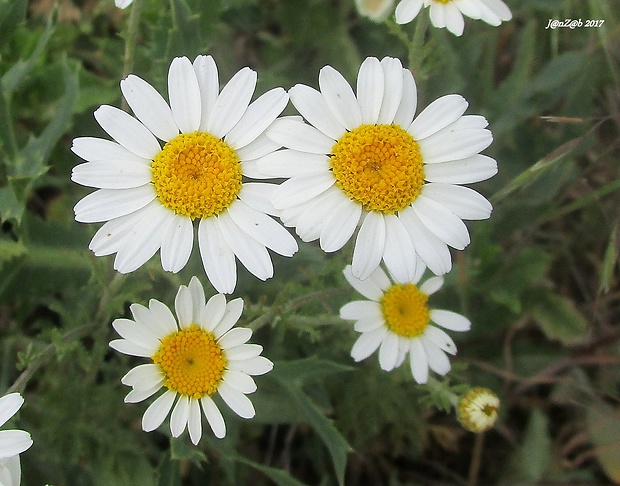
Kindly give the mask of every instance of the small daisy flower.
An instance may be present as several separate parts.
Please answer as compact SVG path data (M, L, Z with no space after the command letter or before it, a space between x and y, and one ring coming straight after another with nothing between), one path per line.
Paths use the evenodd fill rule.
M32 446L33 442L29 433L22 430L2 430L0 433L0 484L6 486L19 486L21 478L21 469L20 465L19 454L23 452ZM14 416L24 403L23 397L18 393L11 393L0 398L0 426L3 426L10 418Z
M216 294L206 302L203 287L197 278L193 277L188 286L180 286L175 301L176 319L166 305L152 298L148 307L133 303L130 308L134 319L116 319L113 323L114 328L122 338L109 342L112 348L127 355L150 358L151 363L139 365L131 370L121 379L122 383L133 388L125 398L125 403L137 403L149 398L163 388L167 389L147 408L142 420L142 430L149 432L159 427L171 411L170 426L172 437L179 437L187 427L191 441L197 445L202 435L201 408L216 438L225 437L226 429L222 415L212 396L217 392L222 400L240 417L248 419L255 415L254 407L246 395L257 390L252 376L268 373L274 365L267 358L260 356L262 345L246 344L253 332L246 328L232 328L242 314L243 300L239 298L226 303L224 294Z
M448 273L452 264L448 245L461 250L471 241L462 219L488 219L492 209L491 204L477 192L461 185L487 179L497 172L496 160L478 153L493 141L483 116L463 115L468 105L464 98L455 94L442 97L432 103L414 119L417 102L417 91L412 73L402 67L398 59L386 57L381 61L371 56L362 63L357 80L357 95L340 73L330 66L323 67L319 75L320 92L306 85L295 85L289 92L292 102L309 124L293 119L279 119L267 130L267 136L287 148L267 155L258 161L257 169L268 177L288 178L274 192L272 201L285 225L294 226L303 242L319 239L321 248L328 253L338 250L350 239L361 222L353 253L352 272L355 277L364 280L384 261L389 271L400 280L410 280L415 276L417 256L436 274Z
M457 407L457 418L463 427L467 430L478 433L488 430L494 425L497 419L500 406L499 398L490 390L485 388L474 388L459 399Z
M464 16L481 20L493 26L499 26L501 22L510 20L512 16L510 9L500 0L401 0L396 8L395 15L397 24L405 24L411 22L418 14L423 7L430 7L430 18L433 25L438 28L445 28L457 36L461 36L464 29Z
M394 2L394 0L355 0L355 4L360 15L366 17L375 22L381 22L386 19L392 10Z
M410 281L394 281L379 267L365 280L358 279L353 275L351 266L347 266L343 272L348 282L361 294L369 300L353 301L342 307L340 311L340 318L348 320L355 320L355 331L362 333L352 348L351 355L356 362L362 361L379 349L379 363L383 370L390 371L400 366L409 353L409 362L412 374L417 383L423 384L428 381L429 368L441 376L447 374L451 368L450 362L446 354L456 355L456 346L448 334L439 327L459 332L470 330L470 321L462 315L449 311L430 308L427 303L429 297L443 286L443 278L434 276L417 286L425 267L420 263L418 274Z
M74 167L72 175L73 182L100 189L80 200L74 208L76 221L87 223L107 221L94 236L89 247L98 257L116 253L114 268L122 273L133 272L160 250L163 270L177 272L185 266L192 250L194 235L193 222L197 222L198 245L207 276L218 292L232 293L236 284L236 257L256 277L264 281L273 276L273 266L267 248L283 256L292 256L297 250L296 238L267 214L275 214L269 202L276 185L247 182L245 178L255 172L255 159L280 148L263 134L288 103L288 96L283 88L272 89L250 104L257 80L257 73L248 68L241 69L220 92L217 67L211 56L198 56L193 64L185 57L173 59L168 76L169 105L155 89L139 77L131 75L121 82L121 91L137 118L111 106L101 106L94 114L99 124L115 141L86 137L74 139L72 151L89 162Z

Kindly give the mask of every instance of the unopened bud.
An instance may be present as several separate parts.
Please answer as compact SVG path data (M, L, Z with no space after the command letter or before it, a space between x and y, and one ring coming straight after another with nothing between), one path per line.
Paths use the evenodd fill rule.
M457 407L457 418L463 427L469 431L478 433L483 432L493 427L497 419L500 405L499 399L491 390L484 388L474 388L460 398Z

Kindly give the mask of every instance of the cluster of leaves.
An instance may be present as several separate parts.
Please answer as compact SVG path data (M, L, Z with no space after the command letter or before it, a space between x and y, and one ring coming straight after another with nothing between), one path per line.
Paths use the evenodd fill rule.
M108 0L0 0L0 390L19 390L27 397L18 424L33 434L34 447L22 456L24 484L84 485L277 484L463 484L486 483L519 484L620 482L619 348L620 288L618 281L620 182L620 71L618 6L604 0L508 0L515 18L497 29L469 20L462 38L431 28L420 51L411 41L415 25L375 24L358 17L352 0L144 0L131 56L124 50L130 9L121 12ZM258 379L259 390L251 397L258 414L249 423L227 414L228 436L222 441L207 436L196 449L184 437L171 441L158 432L144 434L139 427L145 404L126 406L119 378L137 362L109 351L113 319L127 314L128 304L155 298L171 305L177 286L204 272L195 254L180 275L163 274L155 260L129 276L114 274L109 258L95 259L86 248L96 227L74 223L72 205L88 191L69 182L70 169L80 161L68 151L73 137L104 136L91 114L100 103L121 104L118 82L129 67L163 92L170 58L212 53L224 80L245 64L259 71L259 91L301 83L315 86L319 68L330 63L352 81L365 56L397 56L414 68L422 107L440 95L459 91L470 101L470 112L487 116L496 140L488 152L499 161L500 174L476 188L490 197L495 207L491 220L471 224L472 245L455 256L455 267L432 305L464 313L474 322L472 332L458 338L459 355L450 381L417 387L406 369L383 373L374 358L355 365L348 355L356 333L337 316L340 306L355 297L340 273L351 257L351 248L326 256L314 245L303 245L293 260L275 257L275 278L263 284L242 271L236 293L247 301L241 324L250 327L276 365L272 373ZM460 428L450 410L450 396L467 386L488 386L502 398L501 418L496 429L477 439ZM602 28L545 30L549 18L605 19Z

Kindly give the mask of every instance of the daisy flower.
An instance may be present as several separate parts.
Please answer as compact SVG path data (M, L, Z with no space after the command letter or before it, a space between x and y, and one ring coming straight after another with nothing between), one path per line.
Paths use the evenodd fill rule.
M366 17L375 22L382 22L387 18L393 8L394 0L355 0L355 4L360 15Z
M252 330L245 328L232 328L242 314L243 302L240 297L227 303L224 294L216 294L206 302L202 285L194 276L188 286L180 286L175 301L176 319L166 305L154 299L150 300L148 307L133 303L130 308L134 319L116 319L113 323L114 328L122 338L109 342L112 348L127 355L150 358L151 363L139 365L131 370L121 379L122 383L133 388L125 398L125 403L137 403L149 398L163 388L167 389L147 408L142 420L142 430L149 432L159 427L171 411L170 426L172 437L179 437L187 427L191 441L197 445L202 435L201 408L216 438L225 437L226 429L222 415L212 396L217 392L226 405L242 418L249 419L255 415L254 407L246 395L255 392L256 386L250 375L261 375L271 371L273 363L260 355L263 346L245 343L251 338Z
M76 221L87 223L107 221L94 236L89 247L98 257L116 253L114 268L123 274L134 271L160 250L163 270L177 272L185 266L192 250L194 235L193 222L197 221L198 245L207 276L218 292L231 293L236 285L236 258L261 281L273 276L273 266L267 248L283 256L291 256L298 250L295 238L269 215L275 213L269 202L275 185L247 182L245 178L255 171L255 159L280 148L264 136L264 131L280 114L288 102L288 96L283 88L272 89L250 104L257 80L257 73L246 67L238 72L220 92L217 67L211 56L199 56L192 64L186 57L176 58L171 63L168 75L169 105L153 87L137 76L131 75L121 82L122 93L137 118L111 106L102 106L93 113L99 124L115 141L86 137L74 139L72 151L89 162L74 167L72 175L73 182L100 189L83 198L74 208Z
M116 7L123 9L127 8L132 2L133 4L133 0L115 0L115 3Z
M397 24L405 24L411 22L418 14L423 7L430 7L430 18L433 25L438 28L445 28L457 36L461 36L464 29L464 16L481 20L493 26L499 26L501 22L510 20L512 16L510 9L500 0L401 0L396 8L395 15Z
M22 430L2 430L0 433L0 484L7 486L16 486L20 484L21 476L21 469L20 465L19 454L23 452L32 446L33 442L29 433ZM18 393L11 393L0 398L0 426L3 426L20 409L24 402L23 397Z
M417 383L424 384L428 381L429 368L440 375L446 375L452 367L446 353L456 355L456 346L448 334L439 327L460 332L470 330L470 321L462 315L449 311L430 308L427 303L429 297L443 286L443 277L433 276L417 286L425 267L421 264L417 275L410 281L401 281L390 279L380 266L364 281L353 276L351 265L345 268L344 275L353 288L369 300L352 301L340 309L340 318L348 320L355 320L355 331L362 333L352 348L351 355L356 362L363 360L379 349L379 362L382 370L389 371L400 366L409 353L409 362L412 374Z
M362 63L357 80L357 95L340 73L330 66L323 67L319 75L320 92L306 85L295 85L289 92L292 103L310 124L294 119L279 119L267 130L267 136L287 148L265 156L258 161L257 168L268 177L288 178L274 192L272 201L285 225L294 227L303 241L319 239L321 248L328 253L338 250L350 239L361 221L353 253L352 270L355 277L364 280L375 270L383 259L389 271L400 280L411 280L415 274L417 255L436 274L446 274L452 267L448 245L461 250L471 241L463 219L484 219L490 216L492 205L480 194L461 185L487 179L497 172L497 161L478 153L493 141L483 116L463 115L468 105L464 98L455 94L445 96L433 102L414 119L417 102L417 91L413 76L398 59L386 57L381 61L371 56Z

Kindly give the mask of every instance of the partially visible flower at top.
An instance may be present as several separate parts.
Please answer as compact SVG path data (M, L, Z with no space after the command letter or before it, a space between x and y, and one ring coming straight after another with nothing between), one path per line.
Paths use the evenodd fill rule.
M464 98L455 94L444 96L433 102L414 119L417 103L417 90L412 73L403 67L398 59L369 57L360 65L356 94L342 75L329 65L322 68L319 74L320 92L308 86L297 84L289 90L292 103L309 123L289 118L278 119L267 131L267 136L288 149L273 152L259 160L256 167L267 177L289 178L274 191L272 201L285 225L292 226L303 241L320 240L320 247L327 252L339 251L352 236L361 222L353 253L352 270L354 277L364 280L378 267L382 259L390 272L400 281L411 281L416 273L417 254L435 275L447 273L452 264L448 245L457 249L464 249L471 242L463 219L486 219L491 215L492 205L479 193L461 185L487 179L497 172L496 160L478 153L492 143L492 135L483 116L463 115L469 104Z
M462 332L470 329L471 323L465 316L449 311L430 308L427 303L429 297L443 286L443 277L431 277L418 286L419 281L424 271L424 264L419 264L418 273L411 281L391 280L379 266L366 280L360 280L354 277L350 266L345 267L344 274L348 282L361 294L369 300L352 301L340 309L340 318L356 321L354 329L361 334L350 352L355 361L365 360L379 348L379 362L382 370L389 371L401 366L408 354L412 375L416 382L423 384L428 381L429 368L440 375L446 375L452 367L446 353L456 355L456 345L447 333L432 323L453 331Z
M459 399L457 407L457 418L463 427L467 430L477 433L483 432L493 427L497 419L500 406L499 398L490 390L485 388L474 388Z
M385 20L391 12L395 0L355 0L356 7L360 15L364 16L375 22L381 22Z
M246 395L256 391L256 384L250 375L261 375L271 371L273 363L261 355L262 345L246 344L253 332L248 328L232 328L242 313L243 301L240 297L227 303L224 294L216 294L206 302L203 287L197 278L193 277L188 286L180 286L175 299L175 308L178 322L166 305L154 299L150 300L148 308L138 304L131 304L130 309L135 320L117 318L112 325L122 338L109 342L112 348L127 355L150 358L152 363L135 366L121 380L122 384L133 387L124 400L128 403L138 403L148 398L163 388L168 389L148 407L142 419L142 430L149 432L159 427L172 409L170 427L172 437L179 437L187 427L191 441L197 445L202 435L201 409L216 437L225 437L226 429L222 415L212 397L217 392L223 401L240 417L248 419L255 415L254 407Z
M502 21L509 21L512 17L512 13L506 4L501 0L401 0L396 8L395 15L397 24L405 24L411 22L418 14L423 7L430 7L430 18L433 25L438 28L445 28L457 36L462 35L464 28L464 16L481 20L493 26L499 26Z
M116 7L123 9L127 8L133 1L134 0L115 0L115 3Z
M0 433L0 485L5 486L19 486L21 479L21 471L19 454L23 452L32 446L33 442L29 433L22 430L2 430ZM3 426L20 409L24 402L23 397L18 393L11 393L0 398L0 426Z
M220 92L217 67L211 56L198 56L193 63L186 57L175 58L170 65L168 76L169 105L151 85L133 74L121 81L121 90L137 119L117 108L104 105L95 111L95 119L115 141L89 137L75 138L71 150L88 162L74 167L72 175L73 182L100 189L83 198L74 208L76 221L87 223L107 221L94 236L88 247L98 256L116 254L114 268L122 273L132 272L145 263L160 249L162 269L176 273L186 265L193 247L194 233L193 222L197 220L198 244L206 274L217 291L225 293L233 293L237 277L235 256L256 277L264 281L273 276L273 265L267 248L283 256L292 256L297 250L296 238L267 214L276 214L269 201L276 184L246 182L246 178L254 175L256 158L269 154L280 147L265 137L264 132L288 104L288 95L283 88L274 88L250 103L257 81L257 73L247 67L239 70ZM165 142L162 149L157 138Z

